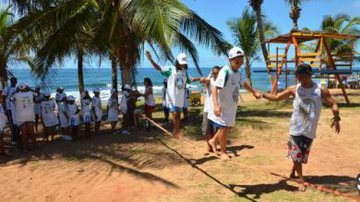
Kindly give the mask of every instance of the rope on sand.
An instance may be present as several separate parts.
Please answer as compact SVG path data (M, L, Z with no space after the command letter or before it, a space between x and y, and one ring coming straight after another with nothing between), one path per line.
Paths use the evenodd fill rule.
M360 201L360 197L359 197L346 193L335 190L323 185L315 184L307 182L304 182L304 185L311 188L319 191L324 192L338 196L340 196L350 200ZM224 187L236 194L240 195L237 193L228 186L218 180L210 175L205 171L198 167L192 160L188 159L174 149L173 149L168 146L162 141L160 139L156 138L159 141L165 146L169 149L176 153L178 155L194 168L196 168L211 178ZM159 124L144 115L140 118L147 120L153 124L155 126L161 130L166 134L172 137L174 137L172 133L167 130ZM263 173L274 176L282 178L287 181L292 181L297 182L296 179L292 179L276 173L263 171ZM256 169L254 168L249 166L245 166L252 169Z

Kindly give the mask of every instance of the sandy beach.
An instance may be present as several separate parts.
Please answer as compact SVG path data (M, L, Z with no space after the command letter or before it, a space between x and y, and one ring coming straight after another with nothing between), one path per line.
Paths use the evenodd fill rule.
M349 90L351 105L345 105L341 96L337 95L341 108L342 130L340 135L336 135L329 127L331 112L328 108L324 108L320 119L317 138L314 142L309 165L305 165L306 180L314 184L335 190L331 192L311 187L304 193L296 192L296 183L284 180L281 176L288 176L291 161L286 158L289 119L291 114L291 105L284 103L275 104L264 101L257 101L248 94L242 94L242 100L237 118L237 123L230 135L229 148L234 157L230 161L225 162L212 155L204 157L205 143L200 133L202 107L191 107L189 120L185 122L183 130L185 137L179 140L167 136L155 129L149 132L144 130L132 130L130 135L111 134L107 123L103 124L99 135L90 139L82 139L77 142L65 142L58 136L55 142L44 143L39 136L39 146L34 152L22 152L10 147L9 155L0 157L0 201L110 201L259 201L276 201L280 198L286 201L353 201L360 200L355 187L355 177L360 171L360 158L357 143L360 139L356 131L360 131L360 114L360 91ZM156 122L162 122L162 112L156 112Z

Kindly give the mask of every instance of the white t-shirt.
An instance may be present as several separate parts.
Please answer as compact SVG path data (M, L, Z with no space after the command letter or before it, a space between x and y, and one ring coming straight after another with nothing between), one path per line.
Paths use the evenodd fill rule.
M38 115L42 114L41 107L41 103L44 98L44 95L41 93L37 94L39 95L34 96L34 106L35 114Z
M67 96L65 92L61 93L59 93L57 92L55 96L55 100L56 102L60 102L64 97L68 97Z
M40 105L41 107L41 113L43 122L46 128L47 127L52 127L58 125L59 123L58 119L56 115L55 110L56 105L54 100L52 99L48 100L43 100Z
M18 92L13 95L14 101L14 108L15 116L13 119L15 120L14 123L19 126L23 124L25 122L34 122L35 120L34 102L33 99L34 94L31 92Z
M154 97L153 92L152 92L146 96L145 97L145 104L148 106L155 106L155 101ZM151 88L150 86L146 88L145 93L150 92L148 91L152 91L152 87Z
M14 94L16 90L16 87L14 87L8 86L5 93L6 99L5 97L6 106L7 110L12 110L13 108L13 102L10 101L10 99Z
M296 88L295 98L293 102L293 106L294 108L290 123L290 127L289 134L293 136L298 136L303 135L309 138L314 139L316 136L316 131L321 111L322 106L321 93L321 85L314 83L313 88L305 88L298 84Z
M209 86L206 87L205 103L204 104L204 112L208 113L209 108L210 103L212 106L212 89L214 88L215 84L214 78L212 77L209 78L210 81Z
M113 98L110 97L108 101L107 108L108 106L108 120L109 122L113 122L118 121L118 104L117 99Z
M74 104L67 104L67 110L68 116L70 120L69 121L70 126L72 126L72 127L80 125L80 120L79 113L77 113L78 107L76 104L77 103L72 103Z
M3 130L6 124L5 113L4 108L2 104L0 104L0 130Z
M238 103L240 86L244 83L241 77L240 71L235 72L228 66L224 66L220 71L218 76L215 82L215 86L219 88L218 91L218 102L220 106L221 111L221 115L219 117L214 114L214 109L213 104L209 105L208 112L208 118L214 122L224 126L230 127L234 126L235 122L236 115Z
M188 75L187 74L186 70L180 70L176 71L176 67L175 66L171 66L169 67L163 67L161 71L162 75L166 76L168 79L167 83L166 100L167 105L169 106L171 105L176 107L183 108L184 106L185 87L186 83L190 83L191 81Z
M96 116L96 118L94 114L93 115L93 120L97 121L101 121L102 119L102 109L101 98L99 97L94 96L92 99L91 107L94 109Z
M82 99L82 114L84 123L88 123L91 122L91 99Z
M58 110L60 126L63 128L65 128L69 126L70 124L68 119L66 115L67 115L68 112L67 108L67 104L65 102L61 101L62 102L58 102Z

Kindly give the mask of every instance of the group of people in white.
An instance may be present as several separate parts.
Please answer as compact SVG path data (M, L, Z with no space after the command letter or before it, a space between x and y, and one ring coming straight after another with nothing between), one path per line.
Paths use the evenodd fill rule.
M61 132L63 139L69 141L79 139L79 125L84 124L84 136L89 137L98 133L103 117L102 101L100 97L100 88L93 88L93 96L91 97L89 91L85 90L82 94L80 100L80 108L73 95L66 95L64 88L59 87L53 99L50 92L42 92L40 86L37 86L33 89L26 84L22 83L18 84L16 77L10 78L10 84L6 89L2 90L0 98L0 153L4 154L4 131L7 121L10 129L10 145L16 145L22 149L32 150L36 145L36 138L35 131L38 131L38 126L41 121L44 131L44 137L47 142L50 136L53 141L58 127ZM131 88L128 84L122 88L123 96L119 97L116 89L111 89L107 105L107 119L111 124L112 131L114 131L119 118L119 114L125 114L127 110L127 102L131 96ZM91 132L91 123L94 123L94 133ZM127 130L121 131L126 134Z
M239 71L244 62L244 53L242 49L238 47L233 47L228 53L229 64L222 67L214 66L211 72L207 78L192 78L188 76L186 56L182 53L176 58L175 66L167 67L160 67L153 59L149 52L146 53L148 59L155 69L167 78L166 104L169 108L173 116L174 128L173 135L178 138L181 136L180 127L180 113L184 106L184 99L183 99L186 83L197 80L206 85L206 98L203 115L203 124L202 131L207 140L207 153L214 153L222 159L225 160L231 159L226 149L229 132L235 124L236 115L238 106L239 90L241 86L251 93L257 99L265 98L270 101L277 101L287 99L290 97L294 98L293 102L294 110L290 122L288 155L293 161L293 166L291 170L290 178L297 178L299 185L299 190L304 191L305 189L302 166L308 159L312 142L315 137L321 109L323 102L330 106L334 116L330 126L335 128L335 132L340 133L340 119L338 106L328 90L323 88L312 80L312 69L310 65L305 63L299 64L296 68L295 75L298 82L297 86L292 86L275 95L254 90L251 85L243 80ZM218 144L221 148L218 152Z
M289 140L289 155L294 162L290 177L299 177L299 190L304 190L302 164L307 162L312 141L316 136L316 130L323 101L330 106L333 114L332 125L338 134L340 130L340 120L338 107L328 90L323 88L312 80L312 67L307 64L301 64L296 67L295 75L299 83L295 86L290 87L275 95L261 92L252 88L250 84L242 79L239 70L244 61L244 53L239 47L233 47L228 53L229 64L222 67L214 66L207 77L194 78L188 75L187 69L188 65L186 55L182 53L178 55L173 66L162 67L153 60L150 52L146 51L146 55L150 63L165 77L163 95L163 106L166 120L170 110L172 116L174 137L178 138L182 136L180 124L180 117L182 112L187 111L189 93L185 86L191 82L198 81L205 85L206 93L202 129L207 141L208 152L214 153L222 159L226 160L230 159L226 146L230 129L234 127L238 104L239 92L241 85L257 99L264 98L271 101L278 101L294 96L294 111L290 121ZM73 95L66 96L63 88L58 88L55 99L51 99L50 92L42 93L39 86L33 90L25 84L17 84L16 78L11 78L9 87L4 90L5 103L0 95L0 133L1 147L3 153L3 138L5 123L5 111L6 109L11 130L11 143L25 149L31 149L35 146L36 140L34 127L36 131L40 116L44 127L46 141L50 135L53 140L58 125L65 140L77 140L79 136L79 127L82 122L85 127L84 131L85 137L91 137L91 123L94 122L94 134L98 134L103 115L99 88L93 89L93 98L86 89L80 98L80 109ZM145 93L140 93L126 84L122 89L122 95L120 99L117 90L111 89L107 107L107 118L111 125L112 132L114 131L120 113L124 114L124 121L137 123L136 118L139 114L135 109L137 97L141 96L145 97L144 112L145 117L151 120L156 105L152 85L151 78L144 78ZM30 138L32 144L27 144ZM220 146L220 152L216 146Z

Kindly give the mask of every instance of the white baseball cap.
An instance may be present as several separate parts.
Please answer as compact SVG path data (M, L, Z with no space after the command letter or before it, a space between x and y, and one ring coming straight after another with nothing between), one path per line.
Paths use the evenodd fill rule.
M177 60L180 65L186 65L187 63L187 58L186 54L182 53L181 53L177 56Z
M67 98L68 101L75 101L75 97L71 95L70 94Z
M51 95L51 93L47 91L47 92L44 93L45 98L46 97L50 97Z
M244 56L244 52L241 48L237 47L233 47L228 53L229 60L230 59L232 59L240 56Z
M24 90L27 86L28 85L24 83L20 83L18 86L18 87L20 90Z
M132 90L131 86L129 84L125 84L124 87L124 89L128 90Z

